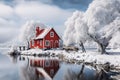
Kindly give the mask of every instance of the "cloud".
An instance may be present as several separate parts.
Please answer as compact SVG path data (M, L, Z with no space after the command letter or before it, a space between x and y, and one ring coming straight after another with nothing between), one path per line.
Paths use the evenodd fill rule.
M8 41L14 38L18 33L18 29L16 28L6 28L0 27L0 43L3 43Z
M17 15L18 15L22 18L26 20L34 19L35 20L39 20L45 23L53 23L53 24L57 22L57 23L62 21L67 18L67 17L71 15L71 12L66 10L61 9L55 6L48 5L40 3L39 4L34 2L27 4L20 4L15 7L15 11Z
M6 42L7 41L14 37L16 35L16 31L18 31L16 28L17 23L15 22L13 16L14 18L14 9L11 7L5 4L0 4L0 43Z
M31 20L38 21L36 20L40 21L46 25L48 25L55 28L60 34L62 32L59 32L59 29L65 27L63 26L60 27L60 25L64 25L64 22L67 18L69 16L72 14L72 11L62 9L56 6L49 5L45 4L38 2L40 3L34 2L27 2L23 1L23 2L18 3L14 6L10 7L12 6L2 3L0 5L0 39L1 37L0 43L2 43L8 41L8 40L13 38L19 34L19 29L21 28L20 26L24 24L26 21ZM59 27L61 28L58 28Z
M12 7L9 6L4 4L0 4L0 17L5 18L7 18L12 16L14 12L12 8Z
M94 0L11 0L14 2L18 3L22 3L26 2L24 3L29 2L34 2L46 4L53 5L57 6L63 9L73 9L82 10L86 10L89 4L90 3Z

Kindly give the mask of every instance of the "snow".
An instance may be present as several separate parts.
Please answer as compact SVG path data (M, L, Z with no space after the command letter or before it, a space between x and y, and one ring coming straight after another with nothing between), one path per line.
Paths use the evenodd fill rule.
M45 28L43 32L37 37L34 39L43 39L52 28Z
M42 53L41 54L47 53L51 53L49 54L55 53L55 55L60 55L58 54L63 55L64 55L64 58L68 60L74 59L75 60L89 62L96 62L98 64L103 64L107 62L110 62L111 64L112 65L120 67L120 59L119 61L120 57L120 49L115 49L107 50L107 52L111 54L107 55L108 54L101 55L101 54L97 52L92 50L88 50L86 53L82 53L81 51L76 52L74 51L67 52L64 50L48 50L44 51L39 49L33 49L26 51L22 51L21 55L22 54L34 54L34 53L38 54ZM117 55L116 53L117 51Z
M37 54L42 53L44 52L40 49L29 49L31 50L22 51L21 54L32 54L36 53Z

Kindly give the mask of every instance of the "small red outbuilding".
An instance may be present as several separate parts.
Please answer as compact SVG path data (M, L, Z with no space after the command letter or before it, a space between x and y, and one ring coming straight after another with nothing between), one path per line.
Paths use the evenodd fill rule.
M55 48L59 48L59 47L60 43L59 45L60 38L53 28L43 28L41 29L40 27L36 27L36 37L30 41L30 48L35 48L46 49Z

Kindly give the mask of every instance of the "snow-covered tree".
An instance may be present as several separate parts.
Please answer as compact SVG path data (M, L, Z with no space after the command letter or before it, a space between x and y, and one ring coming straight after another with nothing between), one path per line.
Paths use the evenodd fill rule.
M86 30L82 30L80 29L78 30L79 25L80 26L85 24L81 23L83 24L79 23L80 22L82 17L83 17L83 12L75 11L71 17L69 18L68 19L65 23L66 29L64 33L63 40L65 45L68 46L73 45L77 43L82 47L82 51L85 52L85 49L83 43L86 41L83 35L82 37L81 34L83 32L79 33L80 31L79 30L84 31ZM86 28L81 28L84 29Z
M71 31L77 32L76 33L75 37L74 35L74 40L78 41L77 42L81 41L85 41L90 39L97 43L98 45L98 52L99 50L102 54L107 52L105 51L106 47L109 45L111 38L112 40L114 36L115 38L115 34L119 34L117 32L119 31L120 25L119 26L120 22L119 23L120 19L120 9L119 4L120 6L120 0L94 0L89 6L87 10L86 9L86 13L85 11L82 17L80 16L82 15L74 14L75 18L76 19L70 20L70 19L68 20L72 22L70 23L68 23L68 25L66 29L66 31L69 31L64 35L68 36L66 40L65 38L66 41L70 39L72 43L72 39L69 37L71 33L74 33L72 32ZM71 27L72 27L74 28L71 29ZM68 28L70 28L70 31L69 30ZM70 24L73 23L75 24ZM75 31L74 29L75 26ZM77 13L79 13L78 11Z
M88 27L87 26L82 19L84 15L82 15L84 14L80 12L80 13L79 17L75 20L75 24L74 27L75 25L76 35L75 33L76 38L74 39L76 39L76 43L80 45L82 49L83 52L86 52L83 44L88 40L89 36L87 35Z
M65 25L66 29L65 29L63 37L63 41L64 45L68 46L74 44L75 42L75 33L76 33L74 25L75 25L75 21L78 17L79 15L79 11L75 11L71 17L69 18L68 19L65 23Z
M29 50L29 48L30 40L35 37L35 36L36 32L35 34L36 28L37 27L43 28L46 27L46 26L38 21L34 22L36 21L27 21L22 27L21 29L20 40L25 43L28 47Z
M88 35L97 43L99 48L98 48L101 53L106 53L106 51L105 50L108 45L110 40L111 40L113 36L117 31L120 26L115 26L119 24L118 21L119 21L118 17L120 17L120 9L119 4L120 6L120 0L94 0L90 5L88 9L87 10L84 15L84 20L86 24L87 22L88 30Z

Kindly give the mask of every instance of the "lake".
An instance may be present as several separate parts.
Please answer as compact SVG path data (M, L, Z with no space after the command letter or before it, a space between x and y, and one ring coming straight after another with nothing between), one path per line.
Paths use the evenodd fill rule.
M79 76L81 70L83 66L82 67L82 63L81 65L73 64L68 64L59 60L58 58L46 57L42 57L26 56L11 56L6 54L8 50L6 49L1 49L0 52L0 80L79 80L77 79L82 80L94 80L95 72L94 68L90 66L85 66L85 67L83 71L83 75L81 76Z

